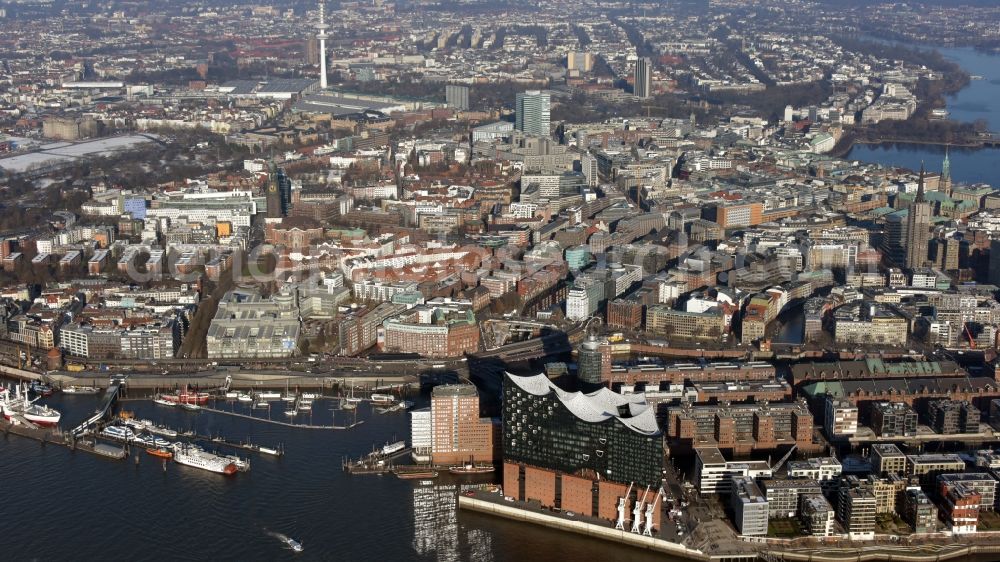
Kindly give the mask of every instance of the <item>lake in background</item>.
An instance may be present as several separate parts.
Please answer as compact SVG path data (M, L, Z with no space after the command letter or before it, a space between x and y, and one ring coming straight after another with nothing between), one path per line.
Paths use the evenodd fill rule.
M970 74L982 76L984 80L974 80L963 90L946 100L951 119L968 122L973 122L979 119L987 120L989 131L1000 132L1000 56L978 52L971 48L937 48L946 57L957 62ZM945 153L945 146L899 143L886 143L876 145L856 144L845 158L917 170L923 161L928 171L939 172ZM986 183L1000 188L1000 149L987 148L974 150L965 148L950 147L950 153L952 180L956 183Z

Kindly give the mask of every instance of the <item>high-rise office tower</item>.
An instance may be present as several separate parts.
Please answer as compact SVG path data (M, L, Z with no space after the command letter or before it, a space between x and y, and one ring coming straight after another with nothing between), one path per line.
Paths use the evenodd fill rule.
M923 165L921 167L916 198L909 208L907 222L906 267L911 269L923 267L928 258L928 251L930 234L929 229L931 218L931 205L925 198L924 183L925 171Z
M449 107L452 108L465 111L469 109L469 89L467 86L457 85L446 85L446 102Z
M642 99L651 97L652 87L651 77L652 63L650 57L640 57L636 62L634 77L634 95Z
M550 97L548 93L544 93L538 90L530 90L516 95L516 117L515 128L527 134L545 137L550 136Z
M435 387L431 399L431 408L432 462L436 465L457 465L470 462L477 463L493 463L493 440L494 426L490 418L480 418L478 391L472 384L454 384Z

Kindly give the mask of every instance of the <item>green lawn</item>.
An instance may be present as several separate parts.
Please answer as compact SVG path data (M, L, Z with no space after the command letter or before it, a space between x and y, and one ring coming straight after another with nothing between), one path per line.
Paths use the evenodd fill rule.
M780 538L794 538L804 535L800 523L797 519L788 518L786 519L773 519L769 521L768 528L768 536Z

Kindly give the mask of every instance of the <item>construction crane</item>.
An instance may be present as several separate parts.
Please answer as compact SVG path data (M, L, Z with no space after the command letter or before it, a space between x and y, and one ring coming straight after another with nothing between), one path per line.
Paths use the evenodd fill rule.
M971 332L968 327L968 323L963 323L963 330L968 338L971 349L976 349L975 341Z

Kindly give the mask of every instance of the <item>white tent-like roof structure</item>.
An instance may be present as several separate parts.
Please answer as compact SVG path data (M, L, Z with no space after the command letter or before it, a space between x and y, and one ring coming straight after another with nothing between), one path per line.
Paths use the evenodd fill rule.
M599 423L613 418L635 432L649 436L656 435L660 433L655 417L655 412L648 404L643 394L618 394L606 388L587 394L580 392L566 392L556 386L543 374L528 376L518 376L507 373L511 381L524 391L532 395L541 396L552 394L576 417L588 423ZM628 415L621 414L623 405L627 408Z

